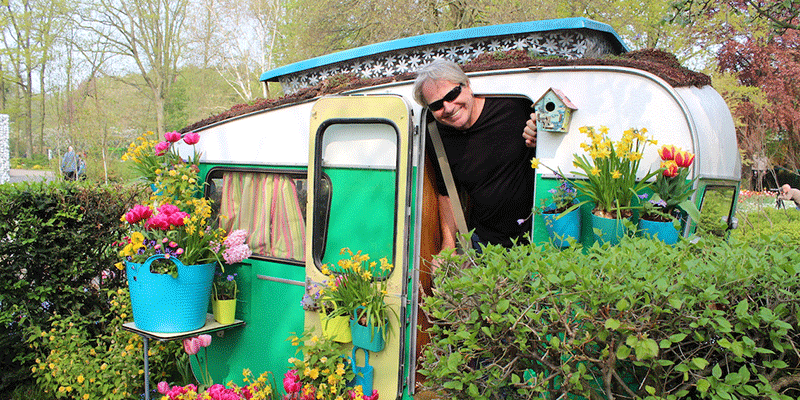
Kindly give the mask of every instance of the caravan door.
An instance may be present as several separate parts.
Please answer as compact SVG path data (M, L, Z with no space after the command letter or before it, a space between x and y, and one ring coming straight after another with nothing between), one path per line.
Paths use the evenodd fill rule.
M409 203L411 198L410 171L411 157L410 138L412 134L411 109L402 97L393 95L332 96L318 100L311 113L309 160L309 225L306 247L306 279L311 285L323 283L326 277L320 272L323 265L336 266L339 260L350 257L348 253L340 253L344 248L370 255L372 262L386 257L394 269L382 272L379 263L373 272L373 279L388 279L387 301L400 317L391 321L391 334L383 351L369 353L369 363L374 369L373 388L378 390L382 399L396 398L402 390L403 355L406 285L408 262ZM313 327L322 334L319 311L306 311L305 327ZM363 352L358 351L357 365L364 366ZM351 345L346 344L346 354L351 356Z

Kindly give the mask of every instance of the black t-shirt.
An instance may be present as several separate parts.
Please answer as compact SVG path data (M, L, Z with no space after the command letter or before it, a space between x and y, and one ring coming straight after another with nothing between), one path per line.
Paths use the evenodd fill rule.
M470 196L471 209L468 224L482 241L510 247L512 238L518 238L521 243L525 233L530 232L531 224L530 216L533 205L535 172L531 167L530 160L535 154L535 149L526 147L522 133L531 112L531 100L516 98L486 98L483 110L473 126L465 130L459 130L437 123L458 190L465 190ZM437 174L437 183L440 193L447 193L432 146L428 145ZM527 219L522 225L517 222L521 219Z

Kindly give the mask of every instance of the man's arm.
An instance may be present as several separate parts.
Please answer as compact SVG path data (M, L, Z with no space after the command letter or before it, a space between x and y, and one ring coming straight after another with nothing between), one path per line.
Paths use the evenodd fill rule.
M448 249L452 249L456 247L456 243L455 242L457 229L449 196L445 195L439 195L438 199L440 222L440 226L442 237L442 246L441 250Z

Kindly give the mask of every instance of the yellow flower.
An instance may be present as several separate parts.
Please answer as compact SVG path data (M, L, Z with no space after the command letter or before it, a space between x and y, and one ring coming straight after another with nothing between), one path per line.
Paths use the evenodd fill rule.
M638 161L642 159L642 153L629 153L627 156L627 158L631 161Z
M618 170L614 170L616 171L613 171L612 176L613 179L617 179L621 177L622 175Z
M540 161L536 158L532 158L531 161L531 168L533 169L537 169L539 166Z
M595 167L591 170L591 174L597 176L601 175L600 174L600 169L599 169L596 167Z
M310 371L309 376L313 379L317 379L319 376L319 370L318 368L314 368Z
M84 376L82 374L77 377L77 382L82 385L85 380Z

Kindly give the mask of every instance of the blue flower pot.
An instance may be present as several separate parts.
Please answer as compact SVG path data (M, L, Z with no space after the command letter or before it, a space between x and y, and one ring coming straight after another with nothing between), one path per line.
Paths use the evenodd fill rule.
M618 244L623 236L627 235L627 229L624 225L626 218L618 219L605 218L592 214L591 217L592 226L595 240L601 243L599 244L609 243L613 246Z
M580 208L578 208L559 218L560 213L548 214L541 214L545 223L545 227L553 243L556 247L563 248L569 247L568 239L572 238L576 241L579 241L581 224L580 212Z
M679 235L672 221L665 222L645 220L646 219L639 219L639 235L645 237L652 237L652 238L663 242L670 245L677 243Z

